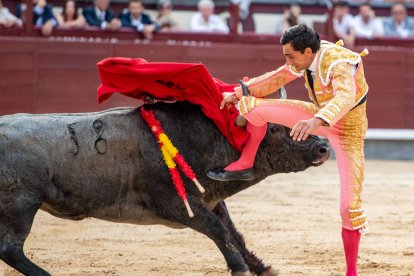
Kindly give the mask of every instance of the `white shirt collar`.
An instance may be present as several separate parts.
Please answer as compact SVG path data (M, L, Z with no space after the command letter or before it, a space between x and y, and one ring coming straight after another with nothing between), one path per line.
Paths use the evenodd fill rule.
M317 60L317 53L314 58L312 63L311 64L308 69L313 72L316 72Z
M95 13L99 16L103 15L104 16L105 15L105 11L100 10L100 9L95 6Z

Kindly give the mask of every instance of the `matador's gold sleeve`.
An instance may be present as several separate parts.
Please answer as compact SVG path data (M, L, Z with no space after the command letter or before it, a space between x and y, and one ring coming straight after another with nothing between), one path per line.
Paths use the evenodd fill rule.
M332 126L348 112L352 108L355 103L356 93L356 86L353 73L354 74L353 65L345 62L341 62L332 68L331 78L332 92L334 93L334 97L325 104L314 116L322 119Z
M279 89L284 85L297 78L302 76L304 72L299 72L295 71L292 67L286 64L280 67L276 70L265 74L255 78L250 79L246 84L248 87L251 96L260 97L264 97L275 92Z

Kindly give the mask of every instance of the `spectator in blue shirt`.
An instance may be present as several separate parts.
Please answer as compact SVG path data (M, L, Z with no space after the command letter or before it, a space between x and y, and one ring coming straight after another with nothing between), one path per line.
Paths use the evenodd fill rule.
M413 37L414 35L414 19L407 16L406 7L401 3L395 3L391 8L391 17L384 21L384 35L387 36L398 37L405 38L410 36Z
M151 39L153 37L153 33L158 30L158 26L151 18L148 14L144 13L144 7L141 0L130 0L127 11L122 13L120 17L122 25L122 27L132 28L143 34L145 38Z
M46 0L34 0L33 15L33 22L34 26L41 27L41 31L44 36L49 36L52 32L53 28L58 26L58 23L53 14L52 9L52 5L48 4Z

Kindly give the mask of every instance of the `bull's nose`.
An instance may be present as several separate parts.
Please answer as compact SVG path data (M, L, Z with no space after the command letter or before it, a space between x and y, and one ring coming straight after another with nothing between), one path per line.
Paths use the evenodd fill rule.
M329 155L329 153L330 149L328 145L324 145L320 147L319 147L318 151L318 155L322 157L322 156Z
M319 165L326 161L329 157L330 152L330 148L328 144L324 143L323 143L314 148L314 154L313 152L314 158L314 159L312 163L316 165Z

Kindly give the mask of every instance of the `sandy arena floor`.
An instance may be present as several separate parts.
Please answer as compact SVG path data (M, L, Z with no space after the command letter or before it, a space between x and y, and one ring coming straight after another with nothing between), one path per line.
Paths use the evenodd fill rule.
M307 171L295 174L281 174L270 177L261 183L227 200L228 207L237 226L244 235L249 248L257 253L267 263L280 270L280 275L343 275L344 263L340 233L339 201L338 196L339 192L335 161L330 160L321 167L308 169ZM160 226L139 226L111 223L92 219L76 222L55 218L44 212L39 212L25 246L25 251L31 259L54 275L228 275L225 262L220 252L209 239L191 230L175 230ZM366 180L363 196L367 215L370 223L369 232L362 240L359 258L360 275L414 275L414 162L367 161ZM0 261L0 275L21 275Z

